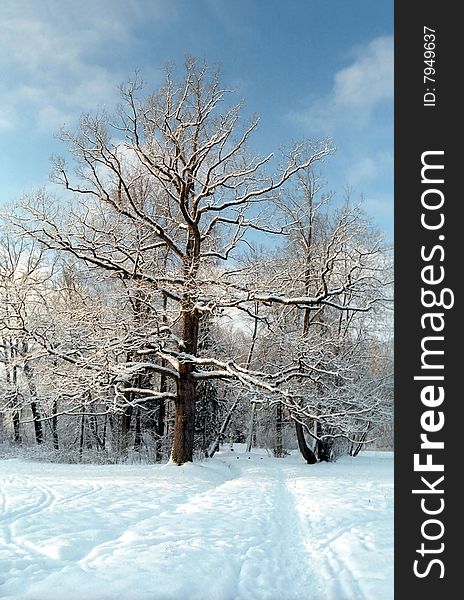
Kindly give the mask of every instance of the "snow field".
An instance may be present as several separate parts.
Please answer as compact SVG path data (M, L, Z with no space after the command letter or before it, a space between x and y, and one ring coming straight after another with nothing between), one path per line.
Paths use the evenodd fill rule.
M258 452L250 455L224 450L212 461L183 465L145 466L113 465L103 466L47 464L10 460L0 461L0 598L7 600L330 600L390 600L393 596L393 455L386 453L365 453L354 459L345 457L335 464L305 465L297 454L280 460Z

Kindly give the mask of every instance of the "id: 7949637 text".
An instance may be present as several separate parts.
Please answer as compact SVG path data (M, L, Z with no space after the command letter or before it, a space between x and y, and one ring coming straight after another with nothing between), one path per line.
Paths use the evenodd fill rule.
M423 68L425 91L423 100L424 102L424 106L435 106L436 100L436 88L434 87L436 83L436 69L435 65L436 59L436 33L435 29L424 26L423 38L424 42L424 50L423 54L424 58L424 70Z

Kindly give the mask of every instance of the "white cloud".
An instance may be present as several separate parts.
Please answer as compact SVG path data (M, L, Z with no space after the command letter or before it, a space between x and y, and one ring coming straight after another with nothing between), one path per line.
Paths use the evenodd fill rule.
M84 111L115 100L117 95L116 86L128 76L125 66L121 66L115 61L110 65L109 57L120 49L131 48L137 43L134 33L138 24L162 19L167 14L169 3L158 0L140 0L136 2L128 2L121 0L81 0L77 2L70 0L3 0L0 18L0 67L4 75L0 84L0 103L8 118L0 114L0 127L4 128L9 125L23 121L22 115L27 114L38 129L52 131L65 120L69 126Z
M374 40L362 50L357 60L350 66L338 72L335 77L334 102L341 106L358 108L370 110L380 101L390 99L393 95L393 37L381 37Z
M63 127L68 125L74 121L75 117L71 112L71 114L59 109L52 105L43 105L38 109L37 118L37 127L39 131L47 133L51 131L58 131Z
M0 110L0 131L4 131L14 129L15 125L15 117L11 110Z
M375 109L381 102L391 100L393 96L394 68L393 59L393 39L391 35L374 39L367 45L359 48L355 53L356 59L351 65L337 72L334 77L333 86L331 93L314 100L308 108L299 113L291 115L298 121L313 129L326 131L347 123L360 126L368 124Z
M385 176L385 173L393 173L393 153L390 151L368 148L369 154L364 154L359 148L356 150L351 150L349 165L345 167L344 177L350 186L357 188L371 182L380 176ZM364 152L367 150L364 147Z

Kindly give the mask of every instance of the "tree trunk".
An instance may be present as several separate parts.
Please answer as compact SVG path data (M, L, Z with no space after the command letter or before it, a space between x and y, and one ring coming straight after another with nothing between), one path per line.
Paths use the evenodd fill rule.
M40 417L37 389L35 383L35 376L33 366L27 358L24 363L23 371L27 381L29 389L31 401L30 405L33 419L36 442L39 446L43 441L43 433L42 422L40 421ZM23 355L26 356L28 352L28 345L26 341L23 341L22 350Z
M91 439L95 441L96 445L96 449L99 451L104 449L104 439L101 439L99 435L98 424L98 420L96 415L92 415L88 417L88 423L89 429L92 435L91 438L88 436L89 441Z
M110 412L108 415L108 423L106 433L106 437L110 436L110 447L113 454L117 453L120 447L120 431L119 422L115 414Z
M196 396L196 384L192 377L192 364L188 362L181 362L179 366L179 377L177 383L177 397L175 403L175 417L171 458L174 463L180 465L193 460ZM186 353L195 356L197 352L199 321L198 313L190 306L184 308L183 327L183 337Z
M315 454L311 448L307 445L306 440L304 434L304 429L302 424L296 421L295 422L295 426L298 444L299 449L302 455L308 464L313 464L317 463L317 458Z
M321 437L324 432L321 424L318 420L317 425L317 434L318 438L317 445L317 454L320 461L325 462L331 462L333 457L332 450L333 445L334 441L333 438L327 438L321 439Z
M191 369L186 365L181 365L177 387L177 398L175 402L175 416L173 442L171 458L176 464L180 465L193 460L196 391L195 384L190 378Z
M156 436L155 449L155 460L158 462L162 460L163 456L163 438L165 434L166 406L166 400L162 397L159 401L158 411L156 417L156 421L153 423ZM160 376L159 389L160 393L165 393L168 389L168 383L166 373L161 373ZM167 309L167 295L163 293L163 316L162 320L165 324L167 321L166 313ZM166 360L162 359L161 364L162 367L167 367L168 365Z
M84 441L85 431L85 406L83 403L82 408L82 412L80 428L79 450L79 454L80 462L82 462L83 454Z
M333 448L333 439L329 438L318 442L318 452L319 460L323 462L331 462L333 459L332 446Z
M42 424L40 420L40 416L37 404L36 402L31 402L30 407L31 405L31 410L32 414L34 427L36 442L39 446L43 441L43 431Z
M13 415L14 440L15 444L20 444L22 440L21 441L20 426L20 413L19 411L15 411L14 410Z
M134 451L136 452L140 452L142 444L141 423L141 417L140 408L137 408L135 418L135 428Z
M223 440L225 435L226 430L229 424L235 410L238 405L240 400L240 396L238 396L230 408L224 420L219 432L214 441L211 445L207 453L208 458L212 458L219 448L220 444Z
M17 385L17 367L14 365L12 369L11 380L14 386L15 392L15 398L14 403L15 409L13 413L14 440L15 444L21 444L22 440L20 430L20 423L21 409L15 408L19 406L19 393ZM13 348L11 345L11 353L13 359L14 357ZM10 374L7 370L7 376ZM8 376L7 379L8 382Z
M283 438L282 431L283 419L283 415L282 404L279 402L276 407L275 433L275 442L274 455L277 457L283 457Z
M163 438L165 434L166 403L165 399L161 398L159 404L155 426L155 432L157 436L155 447L155 457L156 461L161 461L163 456ZM161 372L159 390L161 394L167 391L167 376ZM166 366L166 361L162 360L162 366Z
M358 455L362 448L364 444L364 442L367 437L370 425L370 422L369 422L366 429L361 434L358 441L352 443L350 451L350 455L354 457Z
M58 408L58 404L56 400L53 403L52 412L53 410L52 422L51 420L52 430L53 446L55 450L59 450L59 441L57 428L58 424L58 418L57 414Z
M128 453L128 448L130 431L133 408L132 406L125 406L121 419L121 426L120 449L121 457L126 458Z
M252 401L252 405L249 424L246 443L246 451L247 453L251 452L251 451L253 444L253 436L255 417L256 407L256 403Z
M108 414L106 413L105 412L103 429L102 440L102 450L105 450L106 446L107 429L108 423Z

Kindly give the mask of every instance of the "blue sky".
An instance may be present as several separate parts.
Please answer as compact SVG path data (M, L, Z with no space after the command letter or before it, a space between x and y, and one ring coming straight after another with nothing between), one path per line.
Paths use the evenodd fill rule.
M363 197L365 210L391 239L393 220L393 0L175 0L2 0L0 17L0 202L5 203L48 183L49 155L65 151L53 135L63 125L73 129L81 113L105 106L111 109L118 100L117 86L139 68L149 91L161 83L165 62L182 63L187 53L222 66L223 81L246 100L246 110L262 118L254 143L264 153L278 150L281 145L305 138L333 137L338 153L327 162L323 175L340 200L347 185L353 189L353 200Z

